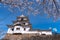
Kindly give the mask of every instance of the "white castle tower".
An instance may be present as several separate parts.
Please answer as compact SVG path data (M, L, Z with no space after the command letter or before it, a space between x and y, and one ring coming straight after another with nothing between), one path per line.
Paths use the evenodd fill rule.
M37 31L39 30L33 31L33 30L28 18L26 16L22 15L18 17L17 16L17 20L13 22L13 25L8 25L9 28L7 33L10 34L37 34L42 35L43 34L48 35L52 35L52 34L51 30L43 30Z
M13 34L24 33L31 30L31 28L32 30L31 25L28 18L26 16L22 15L16 18L18 19L15 21L13 21L13 25L8 25L9 28L7 33L9 34Z
M52 32L51 29L47 30L34 30L33 31L32 26L29 21L29 20L26 16L22 15L16 18L18 19L15 21L13 21L13 25L8 25L8 30L6 36L2 39L7 40L21 40L22 37L22 39L26 37L30 38L32 36L38 36L36 35L40 36L44 36L42 35L47 36L52 36Z

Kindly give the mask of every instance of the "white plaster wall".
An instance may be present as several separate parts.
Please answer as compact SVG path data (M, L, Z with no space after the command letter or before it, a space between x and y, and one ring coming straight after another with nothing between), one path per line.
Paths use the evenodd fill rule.
M25 23L25 25L28 25L28 23Z
M7 32L7 33L12 34L13 33L17 33L28 34L40 34L40 35L44 34L48 35L52 35L52 32L40 31L41 32L35 31L29 31L28 32L29 28L26 29L26 31L24 31L24 28L19 26L17 26L13 29L15 30L13 32L10 27ZM20 28L20 30L16 30L16 28Z
M52 32L45 32L44 30L44 32L32 31L23 31L22 34L40 34L40 35L44 34L48 35L52 35Z
M30 34L34 33L34 34L39 32L35 31L23 31L22 34Z
M27 18L24 18L24 20L27 20Z
M13 34L11 33L17 33L28 34L40 34L40 35L44 34L48 35L52 35L52 32L50 31L39 31L41 32L37 31L29 31L30 28L28 26L25 31L24 28L21 26L15 26L14 31L11 30L11 28L9 28L7 33ZM20 30L16 30L16 28L20 28Z
M41 34L52 35L52 32L50 31L46 32L48 31L42 31Z
M24 28L20 26L15 26L14 31L14 33L19 33L25 30L24 29ZM16 30L16 28L20 28L20 30Z
M12 34L13 32L10 27L7 32L7 33Z
M14 33L21 33L26 32L30 30L30 27L26 27L24 31L24 27L20 26L15 26L14 31ZM20 30L16 30L16 28L20 28Z
M46 35L52 35L52 32L46 32Z
M29 28L26 28L26 31L29 31L30 30L30 26Z

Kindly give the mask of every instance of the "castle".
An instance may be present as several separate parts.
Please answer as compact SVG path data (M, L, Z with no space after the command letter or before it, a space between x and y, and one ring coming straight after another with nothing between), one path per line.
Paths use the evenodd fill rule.
M47 30L33 30L32 27L31 23L29 21L28 17L23 15L19 16L18 16L16 21L13 21L13 25L7 25L9 29L8 30L6 36L5 35L4 39L9 40L9 39L13 40L22 39L24 37L28 37L35 36L39 35L39 36L43 35L50 36L52 35L52 33L51 29ZM15 37L14 39L12 38ZM22 38L22 36L23 36L23 37Z

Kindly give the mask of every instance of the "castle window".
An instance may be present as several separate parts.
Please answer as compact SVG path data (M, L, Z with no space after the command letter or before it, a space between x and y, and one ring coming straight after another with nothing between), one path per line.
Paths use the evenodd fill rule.
M23 23L24 25L26 24L24 23Z
M12 31L14 31L14 28L12 28Z
M23 18L21 18L21 21L23 21Z
M26 29L27 28L24 28L24 32Z
M25 25L28 25L28 23L25 23Z
M25 17L24 20L27 20Z
M24 25L28 25L28 23L23 23Z
M20 28L16 28L16 30L20 30Z
M47 34L43 34L41 35L45 35Z

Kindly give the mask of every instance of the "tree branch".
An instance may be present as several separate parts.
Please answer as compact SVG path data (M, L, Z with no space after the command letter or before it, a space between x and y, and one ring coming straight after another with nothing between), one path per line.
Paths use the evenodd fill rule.
M56 9L56 10L59 14L59 11L57 7L56 1L54 0L52 1L54 2Z

